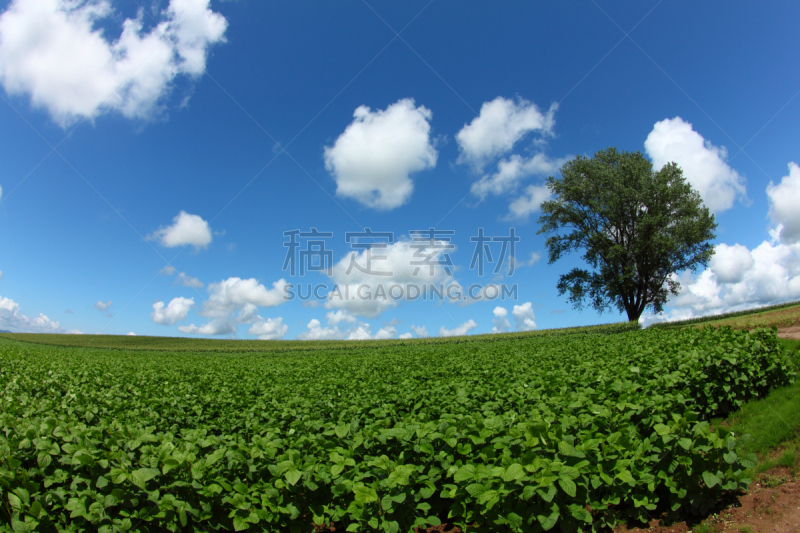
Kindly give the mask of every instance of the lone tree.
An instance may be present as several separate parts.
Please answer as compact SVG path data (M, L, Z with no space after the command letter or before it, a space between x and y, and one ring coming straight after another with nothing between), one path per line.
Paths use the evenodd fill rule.
M681 284L670 274L688 269L694 271L700 266L706 266L713 253L711 244L717 224L698 194L683 177L681 168L671 162L655 173L650 161L639 152L619 152L614 148L598 151L592 159L579 156L562 165L560 180L551 176L546 183L554 199L542 203L539 232L548 235L547 244L550 264L572 251L585 250L583 258L594 271L577 268L561 276L557 285L559 296L569 292L569 301L579 310L587 299L591 306L601 312L613 307L626 312L630 321L636 321L648 306L656 312L661 312L669 294L677 294Z

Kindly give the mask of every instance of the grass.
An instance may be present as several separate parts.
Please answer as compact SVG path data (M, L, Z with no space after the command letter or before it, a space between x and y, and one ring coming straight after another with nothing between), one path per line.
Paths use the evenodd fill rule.
M772 326L783 327L800 326L800 304L795 306L762 312L758 312L741 316L711 320L697 325L697 327L703 327L708 325L719 326L727 325L737 329L748 329L758 327L768 327Z
M747 453L753 452L760 455L766 454L780 445L800 438L800 382L796 382L792 385L774 390L764 398L750 401L740 410L724 421L720 420L714 421L717 427L724 424L739 435L750 434L751 438L743 445Z

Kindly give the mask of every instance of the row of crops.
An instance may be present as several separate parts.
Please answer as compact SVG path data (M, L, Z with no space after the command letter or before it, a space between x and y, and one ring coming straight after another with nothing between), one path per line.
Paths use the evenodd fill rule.
M334 524L339 530L396 532L445 522L482 531L601 530L622 520L642 520L662 512L703 511L725 491L742 489L755 458L739 455L741 436L710 432L707 420L793 379L794 368L772 331L708 330L650 330L607 335L558 335L455 344L371 347L286 353L204 354L51 347L0 339L0 527L20 531L312 531L315 524Z
M370 348L385 348L389 346L417 346L423 344L485 343L503 340L541 336L592 334L613 334L641 329L637 322L620 322L600 325L571 327L523 332L516 331L496 334L474 335L452 338L432 337L408 339L332 341L328 340L316 341L285 340L271 341L244 339L226 340L201 338L133 336L119 335L83 335L16 333L0 333L0 337L24 342L57 346L103 348L141 351L145 350L166 351L238 353L255 352L270 352L277 353L293 351L344 350Z

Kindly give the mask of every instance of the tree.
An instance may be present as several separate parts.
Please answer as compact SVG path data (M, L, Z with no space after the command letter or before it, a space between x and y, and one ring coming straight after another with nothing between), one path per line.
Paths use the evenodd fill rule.
M657 172L653 171L652 163L639 152L619 152L614 148L598 151L592 159L579 156L562 165L561 178L550 177L546 183L554 199L542 203L539 232L549 236L546 241L551 265L567 253L585 249L583 258L594 271L577 268L561 276L557 285L559 296L569 292L569 300L577 310L583 308L585 300L600 313L612 307L626 311L629 321L637 321L646 308L661 312L669 294L677 295L680 285L673 273L705 267L714 252L711 244L717 224L697 192L683 177L681 168L671 162Z

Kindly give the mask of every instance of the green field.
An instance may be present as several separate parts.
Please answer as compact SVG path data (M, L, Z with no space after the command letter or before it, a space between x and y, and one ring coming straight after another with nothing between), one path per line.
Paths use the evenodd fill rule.
M524 339L532 337L591 334L613 334L621 332L639 330L638 324L622 322L609 324L522 332L514 332L443 338L439 337L388 340L324 341L280 340L279 341L201 339L195 338L104 335L35 334L23 333L0 333L0 338L28 343L67 347L103 348L141 351L204 352L238 353L251 352L324 351L372 348L378 348L441 344L472 343L488 343L513 339Z
M793 381L795 365L771 330L653 330L616 333L608 327L545 333L406 343L289 343L282 350L225 352L219 342L113 337L102 342L141 343L136 350L33 344L11 334L0 340L0 452L1 522L15 531L232 531L313 531L313 524L333 523L340 531L409 531L413 526L446 523L487 531L602 530L621 521L645 519L649 513L704 512L725 492L745 488L756 457L743 452L737 434L710 431L709 420L740 408L748 400ZM206 343L206 351L158 351L157 344ZM48 342L77 339L91 346L85 336L58 336Z
M708 325L721 326L728 326L741 329L745 328L766 327L776 326L781 327L800 325L800 302L795 301L781 304L746 310L694 318L683 320L657 323L650 326L657 328L674 328L690 326L703 327Z

